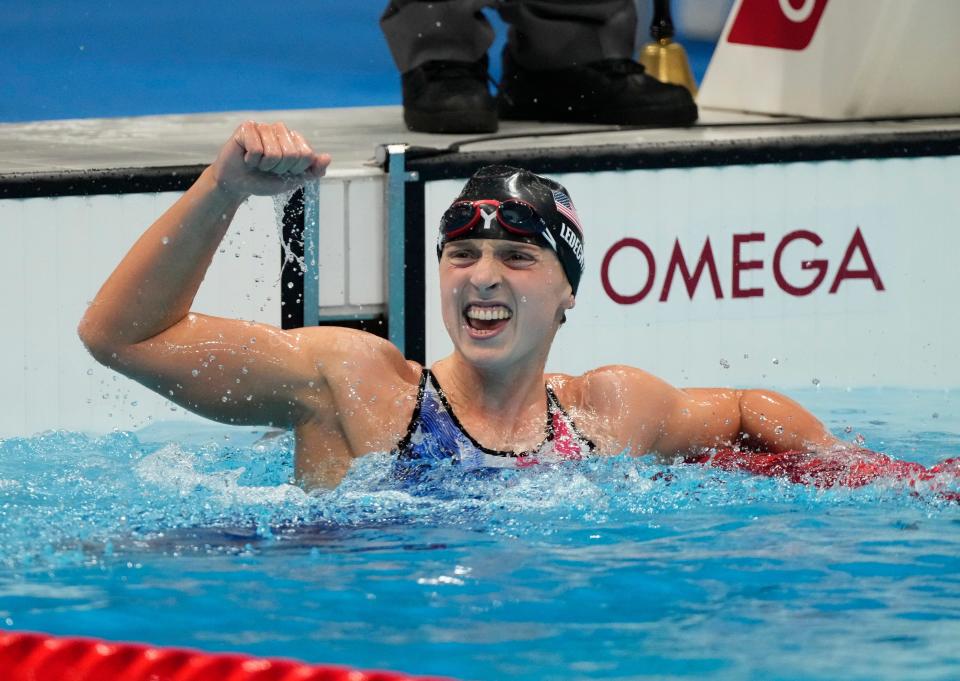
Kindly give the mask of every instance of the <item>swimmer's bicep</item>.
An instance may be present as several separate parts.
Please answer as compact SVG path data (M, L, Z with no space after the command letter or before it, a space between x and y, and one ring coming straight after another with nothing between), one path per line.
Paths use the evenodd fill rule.
M250 425L292 426L308 417L308 412L324 400L324 377L317 369L315 346L322 340L315 337L306 342L299 331L286 331L269 325L226 319L191 313L184 319L156 336L127 347L117 349L107 363L114 368L190 411L221 422Z
M634 367L623 365L611 365L586 373L582 378L590 395L587 403L600 417L601 422L609 426L613 446L609 448L620 452L626 449L638 454L653 452L670 455L686 450L694 435L690 429L691 399L689 395L650 373Z
M660 437L654 448L658 453L669 456L695 453L705 448L728 445L736 441L740 431L741 422L739 407L740 390L706 388L680 389L670 387L662 392L662 420Z
M766 390L744 390L740 399L741 429L744 442L753 448L776 452L817 448L840 444L816 416L796 401L782 394Z

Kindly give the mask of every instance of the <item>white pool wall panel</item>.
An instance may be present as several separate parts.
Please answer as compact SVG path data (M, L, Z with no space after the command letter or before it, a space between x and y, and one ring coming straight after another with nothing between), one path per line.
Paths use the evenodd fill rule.
M199 419L143 387L96 363L77 338L76 327L90 300L139 235L181 195L180 191L154 194L132 194L0 200L0 226L4 246L0 251L0 275L4 293L0 300L0 315L6 329L0 342L0 374L5 384L0 402L0 437L30 434L51 428L98 432L139 428L156 418ZM200 289L193 309L205 313L279 324L279 253L273 202L268 198L253 198L242 206Z
M382 305L385 300L385 272L386 268L384 182L382 178L351 179L347 184L347 201L349 228L347 235L347 258L349 295L348 303L356 306L367 306Z
M570 190L584 225L587 263L577 300L552 349L547 370L576 374L610 363L638 366L680 386L727 385L782 389L809 387L890 387L949 389L960 387L960 357L955 350L960 331L960 316L953 313L953 300L960 292L960 269L954 264L960 248L960 194L954 187L960 172L960 156L947 156L559 174L553 176ZM630 304L617 303L600 282L603 257L625 237L643 241L654 255L656 273L648 296ZM660 300L674 243L679 242L691 272L708 237L714 254L721 296L716 295L706 270L690 298L678 273L664 302ZM436 263L426 254L427 361L435 361L452 350L440 316ZM785 236L798 230L813 232L823 241L819 247L802 239L790 242L781 261L782 278L798 288L810 282L816 273L800 268L803 261L824 260L828 262L824 281L809 295L792 296L780 288L773 272L774 252ZM636 294L648 279L647 261L638 249L623 249L610 259L607 274L614 292ZM463 181L445 180L426 185L425 239L432 238L432 227ZM761 261L761 268L740 271L740 289L761 288L762 297L733 298L733 234L763 233L764 240L741 245L740 261ZM868 254L883 290L872 279L843 278L834 294L829 291L858 229L865 247L853 246L847 272L869 271L864 255Z

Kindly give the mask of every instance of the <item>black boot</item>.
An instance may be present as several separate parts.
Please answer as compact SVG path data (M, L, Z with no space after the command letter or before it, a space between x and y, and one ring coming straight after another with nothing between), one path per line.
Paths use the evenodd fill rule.
M698 110L688 90L680 86L663 83L646 74L642 65L630 59L611 59L555 70L535 71L523 69L513 61L508 51L504 49L503 74L499 97L499 113L503 119L632 125L685 126L697 121Z
M488 89L487 61L486 57L477 62L449 61L430 61L402 74L403 111L405 124L412 131L432 133L488 133L497 131L497 117L496 104Z

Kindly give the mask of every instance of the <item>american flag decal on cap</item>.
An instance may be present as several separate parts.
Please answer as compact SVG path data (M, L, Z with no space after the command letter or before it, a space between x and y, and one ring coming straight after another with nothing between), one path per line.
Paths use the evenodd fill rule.
M572 223L581 234L583 234L583 230L575 207L570 197L562 191L556 190L552 190L556 209Z

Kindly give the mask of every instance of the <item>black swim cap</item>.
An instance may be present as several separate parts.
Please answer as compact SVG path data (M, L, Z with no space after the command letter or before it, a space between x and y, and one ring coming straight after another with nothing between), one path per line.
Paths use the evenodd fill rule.
M484 229L482 234L472 230L449 239L441 229L437 248L438 259L446 242L470 238L492 238L519 241L548 247L556 253L575 295L584 269L583 231L576 210L566 189L553 180L519 168L502 165L482 167L470 178L452 205L461 202L489 200L505 201L511 199L518 199L530 205L544 221L547 229L538 236L520 235L505 229L495 221L491 221L492 229Z

